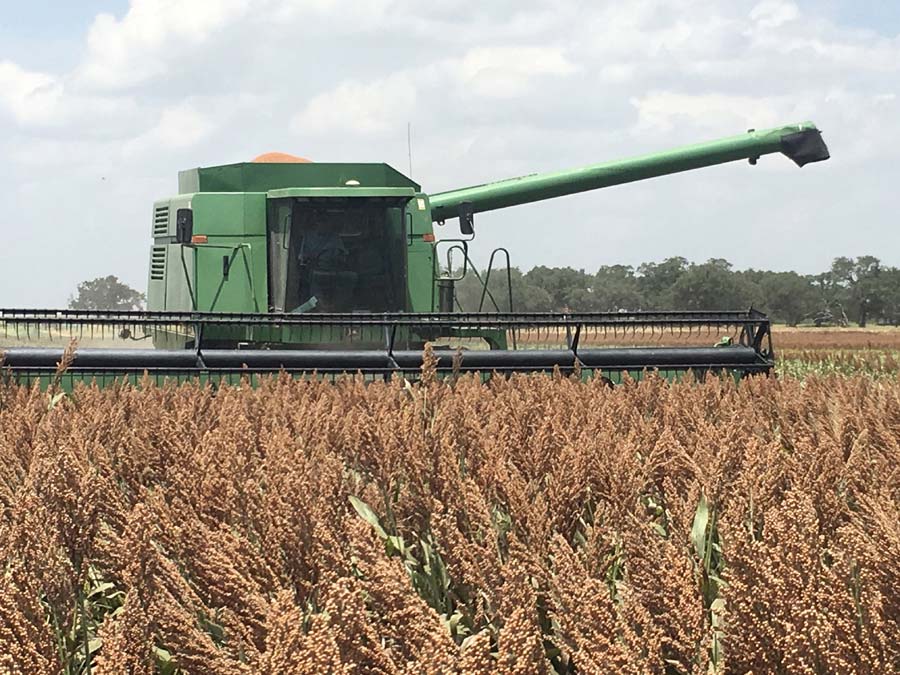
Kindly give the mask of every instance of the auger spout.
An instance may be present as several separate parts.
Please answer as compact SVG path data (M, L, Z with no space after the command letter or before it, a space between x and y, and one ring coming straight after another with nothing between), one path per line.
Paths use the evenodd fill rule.
M434 194L430 198L432 220L438 222L458 216L461 206L471 213L483 212L656 177L739 160L749 160L753 164L763 155L781 152L800 166L828 159L830 155L821 133L811 121L760 131L753 130L740 135L622 160L598 164L566 171L531 175Z

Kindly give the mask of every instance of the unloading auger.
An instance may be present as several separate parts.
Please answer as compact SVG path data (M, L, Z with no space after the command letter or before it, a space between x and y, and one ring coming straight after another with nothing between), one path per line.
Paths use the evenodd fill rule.
M361 372L371 376L415 375L421 366L426 343L435 348L438 372L506 373L580 369L617 382L627 373L637 379L648 369L673 378L684 372L727 371L737 376L770 371L774 362L769 321L760 311L690 312L523 313L513 312L511 283L508 289L508 312L503 312L487 285L495 256L491 256L478 313L461 312L454 286L466 273L477 274L468 256L475 214L723 163L782 153L801 166L830 158L818 128L807 122L568 171L533 175L429 195L419 185L386 164L255 162L187 170L179 173L179 194L153 205L147 312L0 309L0 347L4 352L3 377L20 382L95 381L101 384L128 378L228 380L274 372L334 374ZM436 240L433 225L458 217L460 237ZM80 341L63 376L57 372L69 338ZM454 273L453 256L463 264Z

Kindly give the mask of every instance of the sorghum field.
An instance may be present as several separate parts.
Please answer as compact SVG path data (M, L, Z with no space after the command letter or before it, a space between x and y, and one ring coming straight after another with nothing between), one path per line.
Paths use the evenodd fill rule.
M900 374L900 329L879 327L874 329L842 328L792 328L777 325L772 331L778 363L777 369L779 374L797 377L804 377L811 374L824 375L865 375L878 378L884 377L893 378Z
M888 673L900 666L900 378L837 375L751 379L736 385L728 378L670 385L652 378L610 389L602 382L543 376L436 381L426 367L421 383L364 383L351 377L336 384L275 378L258 387L153 386L79 390L67 396L10 386L0 389L0 585L0 670L27 673L709 673Z

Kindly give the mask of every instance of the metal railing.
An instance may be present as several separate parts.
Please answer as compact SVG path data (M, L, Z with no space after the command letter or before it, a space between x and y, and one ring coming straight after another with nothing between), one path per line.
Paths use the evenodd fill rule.
M742 373L769 372L774 362L769 321L760 311L726 312L510 313L259 314L176 312L0 309L0 336L25 344L5 348L5 367L12 372L39 374L53 371L64 354L63 346L47 345L46 341L103 337L134 339L153 334L178 335L187 348L167 349L77 348L68 370L86 376L111 373L134 374L144 371L155 374L312 372L325 373L354 372L377 375L416 373L421 367L427 341L435 345L435 368L440 372L532 372L586 368L606 372L637 372L646 369L670 372L728 370ZM519 349L464 349L452 342L515 331L519 338ZM729 335L715 347L706 337ZM591 338L606 338L606 346L591 345ZM672 344L663 343L663 336L675 336Z

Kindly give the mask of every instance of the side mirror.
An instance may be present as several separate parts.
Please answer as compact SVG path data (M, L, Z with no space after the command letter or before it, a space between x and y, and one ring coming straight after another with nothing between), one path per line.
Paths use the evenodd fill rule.
M176 243L183 244L190 244L193 236L193 217L192 210L187 208L177 209L176 218Z
M458 207L458 212L460 231L464 236L470 236L474 235L474 210L472 202L461 202Z

